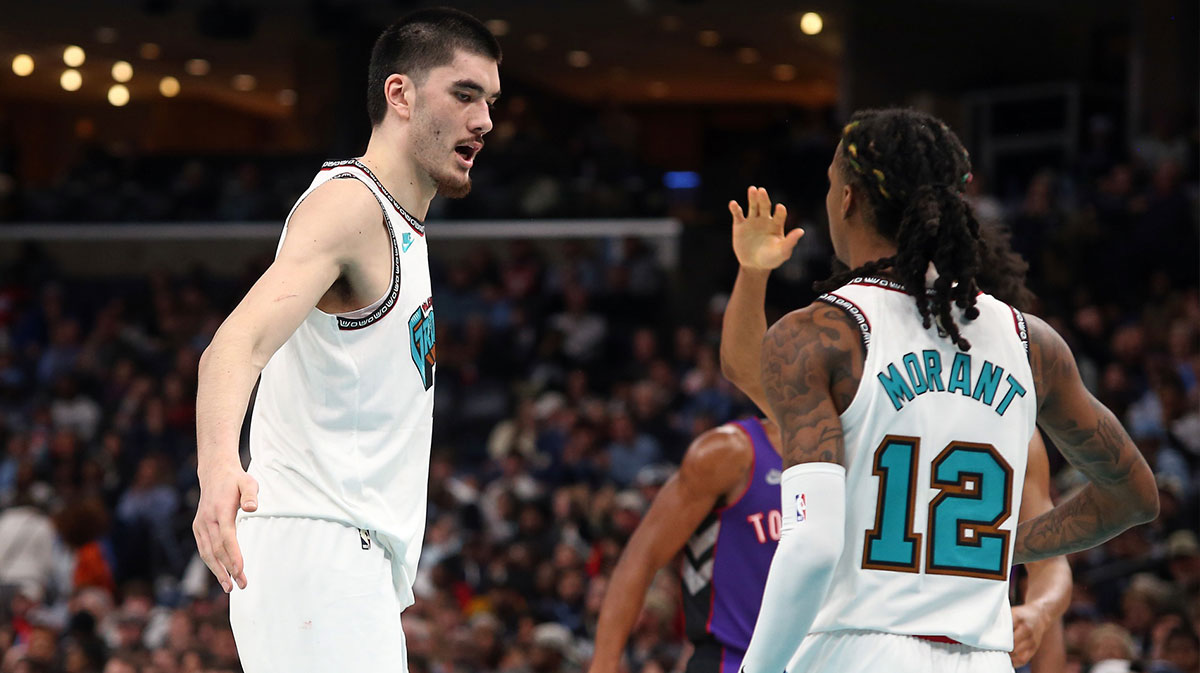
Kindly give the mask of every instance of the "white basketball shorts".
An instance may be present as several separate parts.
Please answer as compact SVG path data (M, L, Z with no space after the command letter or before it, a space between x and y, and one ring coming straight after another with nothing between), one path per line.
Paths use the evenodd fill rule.
M230 621L244 673L329 673L339 671L362 673L407 673L406 645L401 626L401 605L393 585L391 560L376 540L356 528L326 520L284 517L247 517L237 522L237 537L244 560L247 586L243 591L235 587L230 596Z
M1014 673L1009 653L995 650L983 650L960 644L935 642L911 636L871 631L836 631L808 635L787 667L787 673L952 673Z

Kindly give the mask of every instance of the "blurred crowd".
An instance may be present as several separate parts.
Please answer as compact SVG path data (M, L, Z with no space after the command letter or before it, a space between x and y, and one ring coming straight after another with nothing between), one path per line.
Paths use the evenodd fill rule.
M695 434L756 410L721 375L717 352L724 299L705 288L732 280L731 253L723 266L696 265L687 256L673 273L638 239L569 244L551 251L528 242L478 250L434 267L439 361L428 523L413 607L403 614L412 673L577 673L586 667L605 584L625 542ZM261 268L227 279L195 269L122 280L76 279L30 245L0 278L0 673L219 673L239 671L223 594L195 553L190 525L198 495L194 432L197 359L222 319ZM1162 504L1159 520L1071 558L1076 584L1066 626L1070 671L1188 673L1200 671L1200 521L1200 305L1194 141L1181 150L1167 142L1119 153L1096 148L1076 170L1038 173L1021 196L988 194L982 176L970 188L979 216L1004 222L1032 267L1030 283L1040 299L1031 311L1046 318L1071 344L1088 387L1120 417L1157 474ZM553 208L501 185L509 213L570 216L573 191L604 183L623 196L591 195L617 214L655 214L654 188L623 150L583 134L560 160L579 171L577 151L602 156L591 175L558 176ZM629 644L631 673L680 671L689 649L682 637L679 585L670 569L657 576ZM829 251L818 222L780 278L796 291L771 300L770 316L802 305L813 296L808 287ZM239 168L240 193L262 210L229 212L230 219L278 217L306 180L265 192ZM477 176L478 185L507 174L495 157L541 151L526 131L516 131L480 169L496 163L495 176ZM1052 449L1055 496L1062 498L1082 480ZM201 210L144 216L210 219L234 200L194 198ZM623 126L601 114L595 137L609 138ZM696 268L709 269L716 281L696 282ZM706 310L680 315L685 298Z
M0 117L0 221L116 222L221 221L278 221L287 215L296 198L308 185L322 160L349 158L345 156L146 156L124 144L82 143L78 155L49 181L31 183L22 177L15 143ZM436 200L430 217L506 219L536 217L641 217L661 215L666 207L664 176L641 160L636 150L638 130L635 120L618 108L561 112L566 102L518 95L507 97L486 140L485 160L472 170L474 188L470 197L460 201Z

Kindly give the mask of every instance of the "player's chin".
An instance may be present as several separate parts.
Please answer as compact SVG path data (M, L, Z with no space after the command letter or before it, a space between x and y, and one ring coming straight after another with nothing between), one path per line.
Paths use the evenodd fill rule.
M442 197L455 199L466 197L471 191L472 183L469 174L465 171L457 175L448 175L440 176L437 182L437 194Z

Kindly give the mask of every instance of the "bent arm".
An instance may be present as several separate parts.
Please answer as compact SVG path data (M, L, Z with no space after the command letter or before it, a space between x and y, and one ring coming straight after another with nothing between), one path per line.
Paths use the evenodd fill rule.
M1155 519L1158 511L1157 490L1152 472L1140 452L1110 410L1093 397L1081 381L1072 353L1060 336L1041 320L1029 315L1031 358L1039 403L1038 422L1069 462L1086 476L1089 482L1078 494L1042 515L1019 524L1014 563L1025 563L1094 547L1132 526Z
M313 192L295 212L288 226L288 234L275 260L221 325L201 357L198 370L197 413L198 470L201 477L215 469L238 464L238 441L250 395L257 379L269 359L291 335L337 279L380 219L379 207L368 192L353 180L332 181Z
M686 453L679 471L666 482L624 549L607 587L598 622L591 673L612 673L618 670L625 645L641 611L647 590L655 573L673 558L716 504L718 498L746 480L753 449L739 430L726 426L706 432L696 439Z
M846 504L843 433L835 401L835 383L854 362L855 337L838 309L821 303L789 314L771 327L763 344L762 378L766 397L780 423L785 470L781 485L782 536L769 572L759 616L742 665L745 673L778 673L784 669L812 625L830 587L837 562L842 552Z

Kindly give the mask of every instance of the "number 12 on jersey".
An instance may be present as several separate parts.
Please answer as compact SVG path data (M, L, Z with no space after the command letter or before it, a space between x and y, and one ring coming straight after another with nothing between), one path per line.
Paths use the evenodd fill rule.
M940 491L929 501L927 530L923 546L922 535L913 531L913 518L917 505L917 493L927 493L917 485L920 438L887 435L873 454L873 473L879 480L879 494L874 528L865 533L862 567L868 569L918 573L923 552L926 573L1004 580L1008 577L1009 532L998 528L1011 516L1013 470L993 445L952 441L931 462L930 487Z

